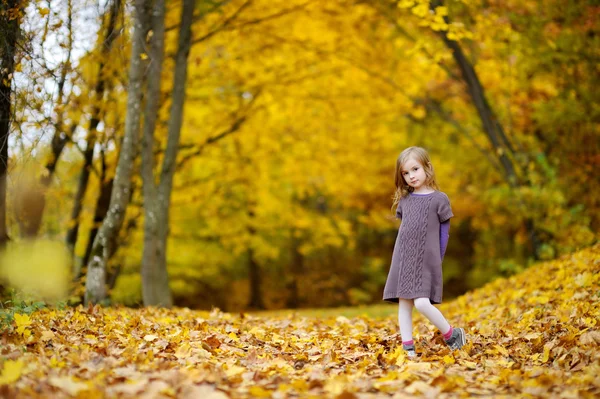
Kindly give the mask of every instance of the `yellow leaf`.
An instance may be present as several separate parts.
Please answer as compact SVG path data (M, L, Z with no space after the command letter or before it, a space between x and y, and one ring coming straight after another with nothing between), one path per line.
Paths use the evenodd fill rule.
M142 53L141 55L140 53L140 58L143 60L147 60L149 58L147 54L146 53Z
M17 332L22 335L24 335L27 328L32 323L30 317L26 314L15 314L14 317L15 323L17 327Z
M227 377L231 377L239 375L247 371L247 369L243 367L234 365L232 366L230 366L225 372L225 373Z
M239 339L235 333L232 332L229 334L228 335L231 339L235 341L239 341Z
M461 361L460 364L465 366L466 367L471 370L475 370L477 368L477 364L475 362L467 361Z
M443 6L440 6L435 9L437 15L442 16L446 16L448 15L448 11L447 7Z
M455 360L454 357L447 355L443 357L443 360L445 364L450 365L455 364Z
M534 296L528 299L527 302L534 305L537 304L545 304L549 302L550 300L551 299L547 296L545 295L541 295L537 296Z
M397 6L400 8L410 8L414 6L415 4L414 0L401 0L398 4Z
M426 116L426 112L424 107L422 106L418 106L412 110L411 113L416 119L422 119Z
M149 335L144 336L144 340L148 342L151 342L157 339L158 337L159 336L149 334Z
M191 348L191 346L187 343L185 343L179 347L175 353L175 356L179 359L185 358L190 356Z
M593 282L593 277L592 273L588 272L584 272L576 276L575 279L576 284L580 287L585 287L590 286Z
M50 10L47 8L40 8L39 11L40 16L44 17L45 16L49 14Z
M542 359L542 363L544 363L548 362L550 354L550 346L546 345L544 347L544 351Z
M407 366L407 370L413 372L414 372L421 371L419 372L427 371L431 370L432 364L430 363L409 363Z
M497 345L495 345L494 348L503 355L506 356L509 354L507 349L501 346Z
M249 393L251 397L265 398L270 397L272 396L272 392L265 389L259 386L253 386L249 389Z
M398 356L396 359L395 364L395 365L399 366L403 365L406 361L406 355L404 351L402 351Z
M291 384L291 385L296 391L301 392L301 393L306 391L309 389L309 385L307 381L303 379L295 379Z
M20 377L22 373L24 366L24 362L21 360L14 361L12 360L8 360L4 362L2 372L0 375L0 385L6 384L10 384L16 382Z
M56 357L52 357L50 360L50 367L57 368L62 368L66 366L66 363L63 361L59 361Z

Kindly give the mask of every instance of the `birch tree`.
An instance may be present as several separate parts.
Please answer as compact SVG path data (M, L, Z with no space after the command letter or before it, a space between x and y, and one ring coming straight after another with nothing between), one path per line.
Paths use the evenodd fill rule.
M132 47L129 71L129 85L125 125L125 130L113 185L108 213L105 218L94 241L88 265L86 282L85 303L96 303L106 299L106 268L108 259L116 249L116 241L125 216L125 212L130 198L131 182L135 153L138 142L142 96L142 88L146 63L143 60L145 40L149 30L149 22L146 0L136 0L134 8L134 24L132 40Z

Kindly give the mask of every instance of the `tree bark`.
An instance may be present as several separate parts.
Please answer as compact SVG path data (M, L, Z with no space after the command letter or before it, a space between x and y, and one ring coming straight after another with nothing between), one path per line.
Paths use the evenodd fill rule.
M248 305L248 308L253 309L261 310L266 308L262 295L262 275L260 266L256 260L254 255L254 251L251 246L248 250L248 265L250 288L250 297ZM248 229L250 236L256 235L256 230L251 223ZM255 214L251 207L249 214L250 222L255 218Z
M108 26L106 30L101 53L101 60L98 72L96 85L94 89L95 93L95 97L88 131L87 144L84 154L84 164L81 173L69 224L69 229L66 236L66 243L72 256L74 253L77 240L80 223L80 216L83 206L83 202L93 164L94 153L97 140L97 127L101 120L101 108L100 104L103 99L105 90L106 80L104 73L105 59L107 61L113 44L118 34L116 27L117 20L121 6L121 0L114 0L110 12Z
M125 216L125 212L130 198L131 180L135 153L138 142L140 119L140 105L142 101L142 88L145 64L141 57L144 52L145 40L149 27L146 0L136 0L134 10L134 24L129 72L129 85L124 136L118 162L108 213L101 226L95 239L87 269L85 303L97 303L106 299L106 266L108 258L116 249L116 241Z
M154 251L154 253L148 253L148 262L142 264L143 298L145 305L163 306L168 307L172 306L172 297L169 285L166 256L168 235L170 202L177 155L183 118L183 110L185 99L185 87L187 79L188 59L191 43L191 30L195 0L184 0L182 11L177 53L175 59L174 82L172 92L172 100L168 125L168 134L167 145L162 164L159 184L156 193L156 205L151 207L156 210L155 215L149 215L157 220L151 220L151 223L157 223L149 233L156 234L155 243L150 245L148 251ZM156 262L150 262L151 258L155 258ZM164 30L164 18L162 21ZM146 255L146 247L143 254Z
M97 199L94 215L93 226L90 232L85 254L82 263L84 266L88 263L94 241L100 226L107 214L110 203L110 199L114 180L113 178L106 179L107 171L107 167L104 154L102 154L102 166L100 179L100 193ZM81 277L81 271L79 271L79 277Z
M17 41L20 29L20 17L10 19L11 14L21 15L25 6L25 2L18 0L5 0L0 2L0 247L3 247L9 239L8 234L6 215L6 197L8 162L8 140L10 132L10 126L12 115L12 79L15 68L15 58ZM17 9L17 13L9 12Z
M299 238L295 236L296 229L292 229L291 246L290 279L287 285L287 289L289 293L286 303L286 307L292 309L298 308L301 304L301 299L300 295L299 282L304 272L304 257L299 249L301 242Z
M259 265L254 258L253 249L248 249L249 265L250 294L250 301L248 305L248 309L261 310L266 309L262 296L262 274Z
M144 202L144 240L141 269L142 287L142 293L144 305L158 304L165 306L171 306L170 292L163 298L156 286L164 284L161 280L169 277L164 275L157 269L164 254L165 248L160 245L159 234L159 219L160 207L158 203L157 188L154 172L154 138L157 116L160 106L160 90L163 59L164 59L165 11L164 1L155 1L152 13L152 29L153 33L149 53L149 75L147 85L146 103L141 155L142 159L142 177Z

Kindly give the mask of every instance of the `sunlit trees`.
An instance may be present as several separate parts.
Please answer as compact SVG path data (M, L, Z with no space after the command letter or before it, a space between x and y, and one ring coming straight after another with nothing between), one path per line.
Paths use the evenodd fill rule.
M134 23L129 72L127 110L124 135L119 154L119 159L112 190L108 212L95 238L91 252L87 270L85 302L97 303L106 299L106 263L118 246L117 239L125 216L125 212L130 200L131 182L134 164L134 159L139 141L139 130L141 113L142 87L146 63L143 60L146 36L150 28L148 17L148 3L144 0L137 0L135 4L134 17Z
M62 63L37 72L57 85L47 85L53 95L37 96L38 86L26 87L16 100L47 115L48 136L29 130L39 143L21 141L14 160L31 153L49 205L38 221L38 235L65 236L84 268L75 272L86 282L92 303L108 298L127 304L213 306L232 309L361 303L377 300L398 225L390 218L394 158L405 145L420 145L430 148L441 188L450 195L456 216L444 269L457 293L500 274L512 273L535 257L549 258L593 242L599 200L587 184L597 151L594 76L598 30L589 20L590 6L552 0L540 15L534 15L534 2L365 1L237 0L220 2L149 1L130 7L117 0L109 2L96 17L100 28L91 49L71 63L69 34L61 34ZM35 8L50 29L78 33L68 22L61 27ZM64 212L64 203L75 204L71 218ZM48 98L55 101L50 113L42 106ZM33 231L18 218L19 232ZM19 126L26 126L27 113L20 113ZM117 282L113 291L106 291L106 281Z
M15 69L15 56L17 52L17 44L19 39L20 25L26 3L25 1L18 0L0 1L0 247L4 246L8 239L8 234L6 218L6 204L7 182L8 163L9 159L8 154L8 148L12 117L13 107L13 92L12 88L13 76Z

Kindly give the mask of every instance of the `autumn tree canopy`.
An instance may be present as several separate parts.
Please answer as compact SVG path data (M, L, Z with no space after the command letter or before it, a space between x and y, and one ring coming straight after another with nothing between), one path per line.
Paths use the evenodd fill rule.
M600 226L599 177L594 171L600 164L597 76L599 7L592 2L546 1L542 10L535 1L321 1L300 0L168 1L162 13L155 12L158 1L41 1L1 2L2 29L18 29L18 35L1 37L14 45L12 80L2 79L10 101L7 179L6 232L12 241L43 239L67 244L74 283L69 290L72 303L84 301L87 283L105 290L93 302L139 305L152 303L229 310L358 304L379 301L398 225L391 210L395 159L403 148L417 144L430 150L440 188L449 195L454 211L449 248L443 265L447 296L455 296L500 276L509 276L537 260L550 260L595 243ZM189 17L189 50L185 41L185 17ZM114 232L109 245L101 245L108 231ZM99 259L105 259L102 270L95 268Z

